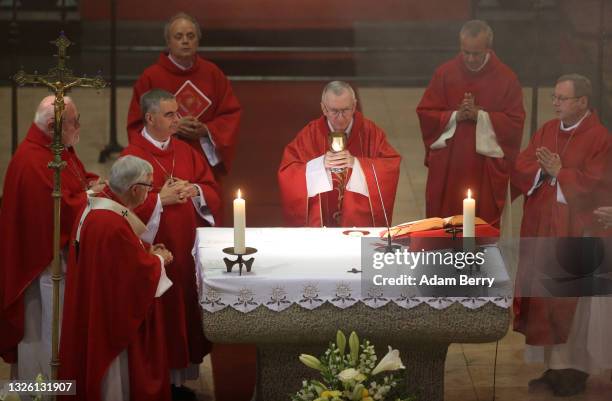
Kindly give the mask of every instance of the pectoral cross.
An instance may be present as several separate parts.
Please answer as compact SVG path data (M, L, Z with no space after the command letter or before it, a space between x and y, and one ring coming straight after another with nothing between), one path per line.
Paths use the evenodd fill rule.
M74 88L81 87L101 89L105 87L106 83L100 75L93 78L78 77L73 74L72 70L67 67L66 61L69 57L66 49L73 43L61 32L59 37L51 43L57 47L57 65L49 70L44 76L36 71L32 74L27 74L22 70L18 71L13 77L16 83L21 86L28 84L42 84L51 90L55 95L54 110L55 120L53 141L51 147L54 157L48 166L54 170L54 188L52 194L54 205L53 247L54 251L52 281L53 279L53 304L52 359L50 363L52 372L52 379L56 379L59 365L58 354L59 328L59 286L62 279L60 260L60 223L61 189L61 170L65 167L66 163L62 161L61 154L64 148L61 140L62 134L62 116L65 108L64 97L68 91Z

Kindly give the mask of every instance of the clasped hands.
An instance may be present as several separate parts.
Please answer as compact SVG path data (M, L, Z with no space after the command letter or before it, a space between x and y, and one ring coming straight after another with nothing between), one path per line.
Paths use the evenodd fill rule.
M456 118L457 122L469 120L477 121L478 115L479 107L475 105L475 99L473 94L468 92L464 94L464 98L458 109Z
M180 203L184 203L192 197L200 195L196 185L188 182L188 181L175 178L169 178L164 184L159 193L162 205L170 205Z
M593 212L595 216L596 216L599 223L603 225L605 229L612 228L612 206L608 206L604 207L600 207Z
M546 174L552 177L556 178L558 175L562 166L560 156L556 153L551 152L548 148L544 147L537 148L535 153L537 161Z
M348 150L344 150L336 152L327 151L324 156L324 164L325 168L352 168L354 164L354 158Z
M207 125L201 122L196 118L192 116L189 116L179 119L177 134L185 138L194 140L199 138L209 136L209 131Z
M171 252L166 248L164 244L159 243L159 244L152 245L149 250L149 253L155 255L162 257L165 266L173 262L173 256Z

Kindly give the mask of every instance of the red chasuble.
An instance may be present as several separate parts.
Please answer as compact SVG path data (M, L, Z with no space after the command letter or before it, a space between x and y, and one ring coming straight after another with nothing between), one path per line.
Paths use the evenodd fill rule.
M111 210L91 210L85 219L81 230L78 252L73 242L70 247L69 262L66 282L61 337L59 379L64 380L76 380L76 396L64 398L91 401L102 400L102 382L112 361L127 349L129 370L130 400L139 401L170 400L170 390L161 305L161 298L154 298L161 273L160 259L147 251L124 217ZM119 202L112 194L106 197ZM76 225L71 239L76 237Z
M164 295L162 300L170 366L171 369L183 369L190 363L199 364L210 349L210 344L204 337L196 287L194 258L191 253L194 246L196 227L209 225L198 214L191 200L185 203L163 206L160 224L154 243L163 243L173 254L174 260L167 270L167 275L174 284ZM153 188L146 201L134 211L146 225L157 203L159 191L168 177L172 176L199 185L204 195L206 202L216 221L220 218L220 200L218 196L218 187L209 168L192 148L183 142L172 138L166 150L160 150L144 138L141 133L132 138L131 144L124 150L123 155L133 155L149 161L154 168Z
M601 125L596 115L592 112L574 131L566 132L560 131L560 121L555 119L548 122L535 134L527 148L521 152L517 159L515 170L512 174L512 184L526 196L521 231L521 238L538 237L582 237L586 226L591 219L593 191L601 185L610 145L607 129ZM526 335L526 344L537 345L547 345L563 343L567 340L575 309L576 298L521 298L521 283L529 279L529 267L536 255L525 249L528 244L521 246L521 258L517 275L517 292L514 302L514 329ZM533 185L539 166L536 159L535 152L538 147L547 147L551 152L560 154L562 166L557 179L568 204L557 202L557 185L550 185L552 179L548 178L528 197L527 193Z
M387 142L384 132L371 121L363 117L359 111L354 114L354 122L348 139L347 148L360 163L366 179L370 198L344 189L338 208L338 177L334 174L333 181L334 190L308 198L305 173L307 162L325 154L329 147L328 142L329 127L325 116L311 122L297 134L296 138L285 147L278 174L285 220L288 226L304 226L319 227L324 225L345 227L356 226L360 227L386 226L384 213L374 175L373 168L376 172L386 213L390 224L395 200L401 157ZM340 209L340 220L335 221L332 214ZM344 179L348 182L352 168Z
M24 334L24 290L51 264L53 257L53 203L52 196L54 171L48 168L48 163L52 161L53 155L50 148L51 138L36 126L32 124L24 140L19 146L8 167L5 179L2 204L0 212L0 254L3 259L0 270L0 354L6 362L15 363L17 358L16 349ZM63 150L62 158L67 164L61 173L62 194L61 205L60 243L62 248L67 244L73 225L79 211L86 203L86 190L88 182L97 179L96 175L87 173L73 148Z
M471 189L477 201L476 215L495 226L499 226L499 219L504 206L510 170L520 149L525 112L523 108L521 87L515 74L490 51L490 59L480 72L470 72L465 66L460 54L437 69L417 108L426 153L425 164L429 169L426 187L426 217L441 217L462 214L462 201L466 196L467 188ZM504 153L504 158L492 158L476 153L476 123L472 121L458 122L454 136L446 141L446 147L433 150L429 148L445 130L453 111L457 111L467 91L474 95L476 105L488 113L499 145Z
M217 151L221 159L221 163L214 168L216 174L224 174L230 171L235 152L241 109L238 100L233 93L231 86L223 72L214 64L198 56L195 57L193 66L186 70L181 70L169 59L167 53L161 53L157 63L146 69L135 84L128 114L128 135L130 143L139 136L143 126L141 111L139 104L141 96L148 91L155 88L166 90L175 95L179 89L183 89L176 100L185 106L179 108L180 115L192 114L208 127ZM185 140L207 160L203 152L199 141L191 141ZM195 89L189 85L183 87L187 81L191 81ZM197 116L204 109L203 114Z

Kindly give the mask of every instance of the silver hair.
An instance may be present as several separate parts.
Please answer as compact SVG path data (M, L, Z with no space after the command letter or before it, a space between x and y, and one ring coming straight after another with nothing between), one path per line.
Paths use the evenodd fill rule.
M170 18L164 27L164 37L168 42L170 33L170 28L175 21L182 19L190 21L195 27L196 33L198 40L200 40L202 36L200 26L196 19L192 16L184 12L179 12Z
M43 98L36 110L33 122L40 129L46 133L48 133L48 124L55 121L55 107L54 109L55 96L50 95ZM67 96L64 97L64 102L66 106L69 104L74 104L71 98Z
M332 92L334 95L338 96L342 95L346 91L350 91L353 101L356 101L356 97L355 92L351 86L347 82L341 81L331 81L324 87L321 98L322 102L325 102L325 97L328 92Z
M580 97L587 96L587 104L589 104L592 96L592 85L590 80L586 77L582 75L575 73L566 74L559 77L556 83L558 84L562 82L569 81L573 83L574 93L574 97Z
M161 89L151 89L143 94L140 99L140 107L143 119L147 113L151 113L158 112L160 108L160 101L171 100L175 98L175 96L169 92Z
M109 181L108 185L113 192L119 195L123 195L135 184L141 182L146 179L147 176L153 173L153 166L147 161L135 156L128 155L120 158L112 165L109 176Z
M465 23L462 27L459 34L460 39L466 36L474 37L478 36L482 32L486 33L487 38L487 47L492 48L494 36L492 29L486 21L482 20L470 20Z

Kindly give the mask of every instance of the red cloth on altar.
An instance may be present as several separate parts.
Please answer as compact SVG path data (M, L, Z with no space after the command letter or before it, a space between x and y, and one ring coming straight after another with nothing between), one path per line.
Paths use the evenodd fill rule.
M0 271L0 354L6 362L15 363L17 358L16 349L24 334L24 293L28 286L51 264L53 257L53 201L52 197L54 171L47 166L53 159L53 154L50 148L51 138L36 126L32 124L25 138L19 146L9 164L5 178L2 203L0 214L0 253L3 259ZM98 176L86 172L72 147L62 151L62 159L68 164L61 172L61 201L60 244L62 248L67 244L73 225L79 211L86 203L86 190L88 182L95 180Z
M234 157L241 112L241 108L238 100L233 93L231 85L221 70L214 64L198 56L194 58L193 66L186 70L181 70L169 59L167 53L161 53L156 64L146 68L133 87L133 94L129 108L127 129L130 143L139 135L143 127L142 116L139 103L141 95L154 88L165 89L174 95L188 80L213 103L198 117L199 121L206 124L209 130L216 149L221 159L221 163L214 168L216 174L224 174L230 171ZM193 147L206 160L199 141L183 139Z
M73 242L70 247L69 264L66 281L61 338L59 380L76 380L76 397L65 398L91 401L102 400L102 381L112 361L127 349L128 356L130 399L135 401L170 400L170 390L163 324L163 317L160 301L155 295L161 273L160 259L147 251L124 217L110 210L92 210L85 219L81 229L78 253ZM76 225L71 238L76 239ZM111 199L120 202L111 195L107 195Z
M407 237L411 239L409 245L411 251L417 252L424 250L451 249L462 244L461 240L452 241L452 233L447 232L447 229L437 229L410 233ZM488 224L475 226L475 232L476 244L480 245L496 243L499 238L500 233L498 229ZM463 236L461 232L456 234L456 238L461 239ZM394 237L396 240L398 237Z
M525 115L522 102L522 90L515 73L498 59L491 50L490 59L480 72L471 72L466 68L460 54L437 69L417 108L425 150L425 165L429 168L426 189L426 217L458 215L462 213L462 201L466 196L467 188L471 189L477 205L476 215L495 226L499 226L499 219L504 206L510 171L519 152ZM446 147L433 150L429 148L445 130L453 112L459 108L466 92L474 94L476 105L488 113L495 132L496 139L504 154L503 158L489 157L476 153L476 122L464 121L457 123L454 136L446 141Z
M361 194L345 190L342 202L342 216L340 226L359 226L363 227L378 226L386 226L384 214L372 167L374 166L378 180L387 217L391 223L399 172L401 157L387 142L384 132L371 121L363 117L360 112L356 112L346 147L360 163L367 182L369 198ZM326 207L329 203L327 197L332 195L332 191L324 193L308 198L305 175L307 162L325 154L329 147L328 142L329 127L326 118L322 117L311 122L297 134L296 138L285 147L278 174L285 221L288 226L306 226L319 227L330 220Z
M592 113L572 132L561 132L559 119L549 121L534 135L526 149L518 156L515 169L512 174L512 185L526 195L521 230L521 238L540 237L582 237L586 226L591 217L593 191L601 184L610 146L608 130L601 125L596 115ZM576 298L555 298L521 297L522 283L526 280L530 280L530 266L543 266L545 262L536 261L538 244L524 243L521 247L519 266L514 304L514 329L526 335L526 343L533 345L547 345L565 343L571 326L577 300ZM557 180L568 203L564 204L557 201L557 185L550 185L551 179L547 179L528 197L527 193L533 185L539 166L535 154L536 149L543 146L560 155L562 166Z
M164 310L164 318L170 369L180 369L187 367L189 363L200 364L203 358L210 350L211 345L204 336L195 278L195 264L191 252L194 245L196 227L209 225L198 215L191 200L185 203L163 206L159 228L153 243L163 243L173 254L174 260L167 270L167 275L174 285L161 297ZM172 138L165 150L160 150L140 134L133 137L130 145L123 151L123 155L134 155L150 162L154 169L153 180L154 187L143 204L135 209L135 213L147 224L157 203L159 191L169 175L197 184L201 188L208 207L216 222L220 217L220 200L218 194L218 187L209 168L192 148L182 141Z

